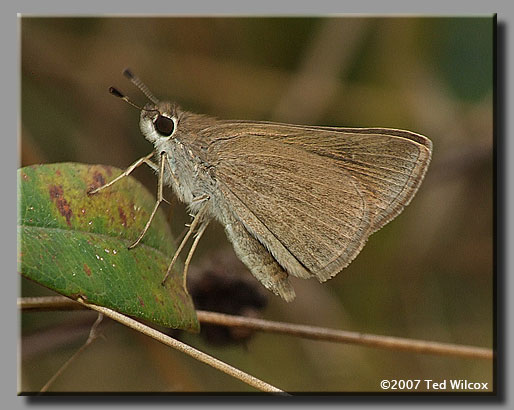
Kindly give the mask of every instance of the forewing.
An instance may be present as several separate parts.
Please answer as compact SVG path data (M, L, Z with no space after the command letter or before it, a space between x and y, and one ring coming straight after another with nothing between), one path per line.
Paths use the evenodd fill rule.
M223 124L228 129L237 130L242 135L264 136L269 139L285 144L292 145L300 149L334 160L338 166L356 178L366 195L372 222L372 232L378 230L400 213L413 197L422 181L431 159L432 143L428 138L418 134L402 130L378 128L347 128L299 126L284 124L240 121Z
M357 179L340 166L336 159L310 152L299 147L259 135L238 135L237 137L220 139L209 147L211 158L216 158L215 167L219 190L230 203L234 214L256 238L268 248L280 265L291 274L303 277L311 274L322 280L328 279L350 263L363 246L372 226L365 192Z

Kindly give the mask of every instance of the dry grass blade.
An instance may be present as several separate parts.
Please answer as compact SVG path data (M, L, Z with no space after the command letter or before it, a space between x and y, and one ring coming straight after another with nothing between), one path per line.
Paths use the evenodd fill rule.
M40 390L40 394L41 393L47 392L49 388L54 382L65 370L89 345L101 335L101 333L98 329L98 327L102 321L103 317L103 313L99 313L95 321L92 326L88 337L85 343L68 359Z
M319 340L353 344L384 349L408 351L420 353L444 355L469 358L493 359L493 350L477 347L402 338L345 331L341 330L263 320L259 319L235 316L214 312L197 311L197 315L200 322L228 326L234 326L276 333L285 334Z
M409 351L426 354L432 354L452 356L466 358L493 359L495 353L490 349L470 346L410 339L369 334L303 325L294 324L230 315L215 312L197 311L199 322L234 327L239 327L275 333L287 334L300 337L343 343L348 343L370 347L394 350ZM68 298L58 296L54 297L22 298L18 299L18 307L24 310L40 311L45 310L67 310L80 308L79 304Z
M96 311L112 319L146 335L166 345L182 352L186 354L243 382L263 392L284 394L285 392L255 377L248 374L198 350L137 321L117 312L107 308L86 303L79 299L78 302L88 308Z

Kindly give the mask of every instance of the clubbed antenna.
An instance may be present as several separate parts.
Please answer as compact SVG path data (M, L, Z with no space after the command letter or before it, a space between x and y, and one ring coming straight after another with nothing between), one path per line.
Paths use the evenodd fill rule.
M109 92L115 96L120 98L123 99L125 98L124 94L123 94L118 90L114 87L109 87Z
M147 98L155 104L157 104L159 101L151 92L145 84L136 76L135 76L129 68L125 68L123 71L123 75L127 78L138 88L144 93Z
M141 107L134 103L126 96L124 94L114 87L109 87L109 92L113 95L119 98L120 98L132 106L140 110L145 111L158 111L156 110L148 110Z

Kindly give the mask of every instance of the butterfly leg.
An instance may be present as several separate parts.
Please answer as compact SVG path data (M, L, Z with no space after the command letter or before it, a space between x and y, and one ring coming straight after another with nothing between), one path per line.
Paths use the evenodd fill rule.
M151 167L154 170L158 169L157 165L151 161L151 157L152 158L154 154L153 152L139 159L132 164L124 171L117 177L111 181L99 187L88 192L88 195L92 195L97 193L102 190L112 185L128 175L135 169L144 163Z
M158 185L157 194L157 200L153 210L143 230L135 242L128 247L128 249L132 249L138 245L148 230L153 219L161 202L164 200L163 195L164 168L167 157L167 155L165 152L161 152L159 159Z
M187 287L187 276L189 265L191 261L194 252L206 228L209 223L208 219L207 221L204 221L195 235L195 238L193 242L187 257L184 264L183 275L183 287L188 294Z
M192 234L197 226L201 221L206 211L209 204L209 196L199 198L199 200L206 201L195 216L187 232L175 253L164 277L161 283L163 286L171 272L173 266L177 260L179 255L183 249L189 238ZM188 256L189 261L190 260L198 242L204 231L208 223L204 222L201 227L195 240L196 244L194 242ZM183 273L187 273L187 265L190 263L186 261L187 263L184 268L185 272ZM184 275L184 282L186 280Z

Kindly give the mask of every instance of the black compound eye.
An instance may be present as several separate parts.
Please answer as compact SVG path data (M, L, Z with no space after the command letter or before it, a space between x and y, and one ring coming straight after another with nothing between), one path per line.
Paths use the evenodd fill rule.
M173 120L167 117L161 115L160 114L154 122L154 126L156 130L160 135L165 136L170 136L173 132L174 128L174 124Z

